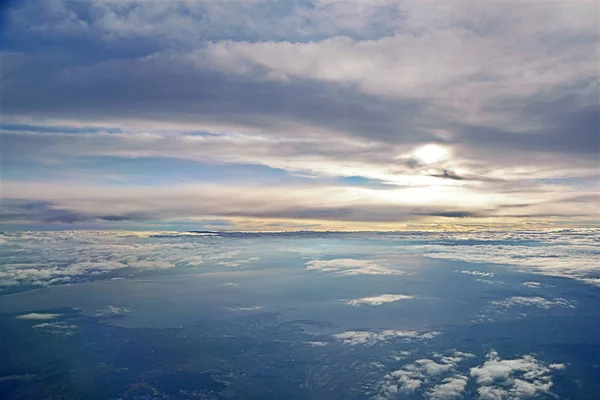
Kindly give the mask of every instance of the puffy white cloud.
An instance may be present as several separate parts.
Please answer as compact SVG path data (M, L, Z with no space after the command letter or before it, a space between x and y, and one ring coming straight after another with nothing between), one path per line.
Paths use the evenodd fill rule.
M411 395L418 389L429 400L447 400L463 398L469 385L474 387L480 400L520 400L546 394L551 394L552 382L551 372L565 368L564 364L546 364L529 354L519 358L502 360L496 351L490 350L484 362L475 367L465 369L465 359L473 365L474 354L454 350L443 354L437 353L432 354L433 359L423 358L405 364L400 368L386 374L380 383L378 393L374 398L378 400L398 398L398 394ZM473 398L474 393L469 392Z
M392 371L384 376L379 388L379 392L375 399L382 399L395 398L395 393L403 393L407 394L412 393L419 388L425 386L429 386L428 395L430 399L435 400L453 399L459 397L465 389L468 379L464 374L456 372L460 362L466 359L473 358L474 354L453 350L447 355L437 353L432 355L440 360L439 362L429 359L418 359L411 363L406 364L400 369Z
M523 356L522 358L502 360L496 351L491 351L487 357L488 359L480 366L471 368L470 375L480 385L478 392L481 400L517 400L523 398L533 397L540 394L549 393L552 386L552 382L550 374L550 368L530 355Z
M457 375L450 377L446 378L439 384L433 387L428 393L431 400L447 400L459 398L461 396L465 389L468 381L468 377L463 375Z
M346 302L348 305L357 306L366 305L375 306L397 301L413 299L413 296L404 295L400 294L384 294L380 295L351 300Z
M539 282L524 282L523 285L524 286L531 288L539 288L541 287L541 283Z

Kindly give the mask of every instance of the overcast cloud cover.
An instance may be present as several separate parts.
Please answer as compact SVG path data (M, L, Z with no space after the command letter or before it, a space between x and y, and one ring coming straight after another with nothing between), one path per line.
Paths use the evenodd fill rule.
M445 2L381 0L245 1L24 1L7 2L2 8L1 49L1 159L2 199L0 221L7 230L26 227L169 228L201 228L242 230L435 228L471 226L513 226L542 227L555 224L586 226L597 223L599 139L598 52L598 9L595 1L460 1Z

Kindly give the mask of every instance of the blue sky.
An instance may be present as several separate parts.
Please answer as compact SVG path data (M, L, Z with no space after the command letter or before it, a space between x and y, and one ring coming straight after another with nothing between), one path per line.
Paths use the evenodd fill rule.
M431 229L477 227L537 227L597 225L599 143L598 28L597 4L592 1L525 2L521 1L444 2L379 0L253 1L11 1L2 6L3 20L0 36L2 64L1 196L0 228L201 229L218 225L232 230L357 229Z

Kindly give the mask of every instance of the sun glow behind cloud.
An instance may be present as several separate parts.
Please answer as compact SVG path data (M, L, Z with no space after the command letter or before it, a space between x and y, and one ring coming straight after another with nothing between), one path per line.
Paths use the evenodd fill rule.
M15 2L6 9L7 25L2 31L3 55L2 198L0 222L5 229L79 227L141 229L323 230L438 229L574 226L597 224L598 108L597 64L598 24L593 1L561 4L482 2L465 8L460 1L441 7L407 1L291 3L278 9L275 19L271 1L219 4L212 2L97 2L78 4L56 0L51 8L44 1ZM88 47L96 56L90 60L78 51ZM37 46L42 36L49 46Z

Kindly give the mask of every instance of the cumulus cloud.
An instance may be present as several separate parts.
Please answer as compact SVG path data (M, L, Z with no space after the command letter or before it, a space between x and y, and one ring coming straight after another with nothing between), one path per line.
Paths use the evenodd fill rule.
M406 364L400 369L392 371L384 376L376 399L384 399L395 398L396 394L402 393L406 395L414 393L418 388L429 387L427 391L429 398L435 400L453 399L461 396L467 385L468 377L457 371L459 365L463 360L476 357L472 354L454 350L443 354L433 354L433 357L437 358L440 362L430 359L422 358Z
M366 297L347 301L347 305L356 306L366 305L375 306L397 301L413 299L413 296L404 295L400 294L383 294L378 296Z
M431 400L446 400L477 396L481 400L517 400L544 395L551 395L552 381L552 372L564 369L564 364L555 363L548 365L531 355L527 355L512 359L501 359L496 351L491 350L480 365L468 368L468 364L473 365L474 354L454 350L442 354L434 353L431 358L421 358L405 364L400 368L386 374L380 383L378 393L374 398L380 400L397 398L401 393L405 396L414 395L417 390Z
M410 342L418 340L430 340L441 333L435 331L427 332L421 332L406 330L384 330L382 331L350 331L334 334L333 337L339 340L343 343L351 346L362 345L371 346L380 342L384 342L395 339L405 342Z
M460 398L466 387L468 381L468 377L463 375L456 375L456 376L445 378L442 383L435 386L429 391L429 395L431 400L447 400Z
M551 379L550 368L530 355L523 356L522 358L502 360L496 351L492 351L487 356L488 360L484 362L481 366L471 368L470 375L479 384L478 392L481 400L491 400L518 399L532 397L541 394L549 393L553 383Z
M524 286L531 288L539 288L541 287L541 283L539 282L534 282L530 281L532 282L524 282L523 285Z

